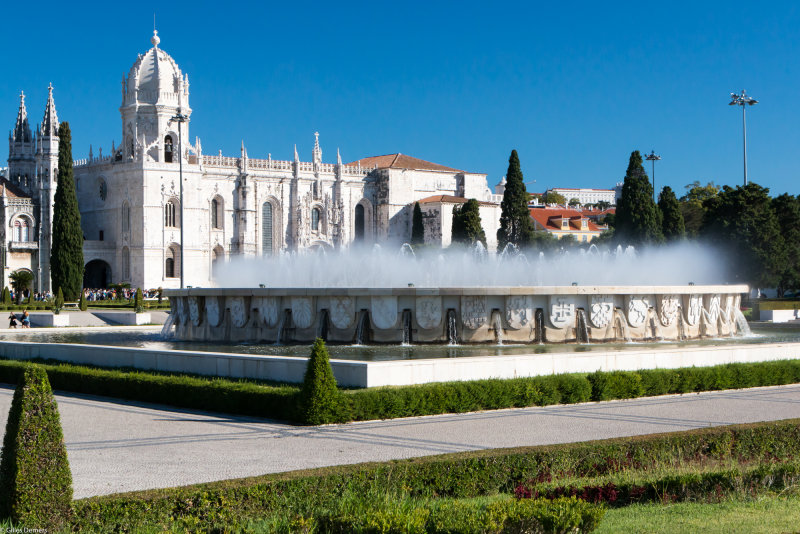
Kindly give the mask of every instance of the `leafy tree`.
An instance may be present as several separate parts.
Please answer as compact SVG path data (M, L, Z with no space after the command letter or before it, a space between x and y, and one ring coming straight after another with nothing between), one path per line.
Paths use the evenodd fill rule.
M610 208L611 206L610 202L602 200L596 203L596 207L601 210L605 210Z
M349 419L347 412L346 402L338 388L330 365L328 352L323 339L317 338L312 348L311 356L308 361L300 399L301 420L310 425L316 425L335 422L343 422Z
M580 206L581 203L580 203L579 199L575 198L571 198L568 203L569 206L572 207Z
M735 260L732 275L740 281L762 287L773 287L778 284L787 267L787 256L784 240L780 231L780 226L772 205L768 189L752 182L745 186L730 187L726 185L718 195L704 201L705 214L701 235L705 237L712 243L726 250Z
M6 519L18 525L58 531L67 526L70 518L72 497L72 482L57 405L45 370L36 364L25 367L13 396L6 427L0 464L0 519Z
M470 199L462 206L453 208L452 231L452 242L456 243L473 244L479 240L486 247L486 239L480 215L478 202L474 199Z
M425 240L422 212L419 203L415 202L413 210L411 238L410 245L419 245L424 244Z
M83 238L73 173L73 164L71 146L71 134L68 122L62 122L59 126L59 147L57 185L54 201L52 232L51 269L52 286L63 290L68 300L76 300L82 288L84 267L82 250Z
M703 219L706 209L702 206L705 201L716 196L720 192L720 187L716 186L713 181L703 186L697 180L692 183L685 186L686 194L681 197L679 206L684 220L685 231L687 236L694 238L699 235L703 223Z
M518 155L516 150L512 150L506 175L506 185L501 207L500 227L497 232L498 250L502 251L509 242L517 246L525 246L530 242L533 231L533 225L528 208L528 197L524 183Z
M33 276L33 274L29 271L21 269L12 273L9 277L11 284L15 291L16 295L16 303L19 304L22 302L23 292L31 287Z
M533 250L545 252L557 248L559 245L559 239L546 231L535 231L533 234L529 243L529 247Z
M779 296L783 296L786 290L800 288L800 201L798 197L787 194L783 194L772 199L772 208L776 215L782 236L784 240L787 257L786 267L783 271L777 286Z
M563 206L567 206L567 199L562 195L554 191L547 191L543 197L546 204L555 204Z
M643 167L641 155L638 150L632 152L630 158L623 185L621 198L617 206L615 226L616 235L621 239L635 245L639 244L658 243L664 239L661 230L660 214L653 199L653 190L649 179Z
M696 180L692 183L685 186L686 194L679 199L683 202L693 203L697 205L702 205L705 201L718 195L721 189L720 187L715 185L713 181L709 182L704 186L701 186L700 182Z
M667 241L681 240L685 237L685 231L684 222L679 203L673 191L669 186L665 186L660 193L658 205L661 214L662 224L662 233Z

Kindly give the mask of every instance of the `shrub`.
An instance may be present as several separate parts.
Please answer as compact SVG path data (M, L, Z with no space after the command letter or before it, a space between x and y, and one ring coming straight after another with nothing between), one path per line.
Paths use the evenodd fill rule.
M59 286L57 293L53 306L52 310L54 314L59 314L64 305L64 298L63 293L61 288Z
M301 421L307 424L314 425L336 422L344 422L349 419L347 405L337 387L335 378L330 364L328 352L323 339L317 338L312 348L312 352L308 361L299 406Z
M641 377L638 373L622 371L604 372L598 371L588 375L587 379L591 385L591 400L596 401L635 398L641 396L645 393L642 383Z
M143 300L143 294L141 288L137 288L135 293L134 300L134 309L135 313L141 313L144 311Z
M82 311L87 311L88 307L88 303L85 296L84 291L81 291L79 303L79 309Z
M2 303L6 305L10 305L12 302L11 295L9 290L7 286L3 288L2 295Z
M7 422L0 465L0 517L35 528L57 529L69 520L72 497L71 476L57 406L45 370L37 365L29 365L25 369L14 394Z

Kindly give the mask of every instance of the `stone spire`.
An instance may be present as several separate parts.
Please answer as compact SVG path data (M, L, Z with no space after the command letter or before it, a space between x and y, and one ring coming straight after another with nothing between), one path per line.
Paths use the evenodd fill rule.
M31 130L28 122L26 106L25 105L25 97L24 92L20 92L20 103L15 126L11 136L11 141L19 143L31 141Z
M337 146L337 163L340 167L342 165L342 161L339 148Z
M317 165L321 164L322 158L322 152L319 143L319 132L315 132L315 141L314 148L312 154L312 159L313 163Z
M299 155L298 153L296 143L294 146L294 162L297 163L299 162Z
M53 87L51 82L48 89L49 93L40 132L42 137L51 136L57 136L59 124L53 97Z

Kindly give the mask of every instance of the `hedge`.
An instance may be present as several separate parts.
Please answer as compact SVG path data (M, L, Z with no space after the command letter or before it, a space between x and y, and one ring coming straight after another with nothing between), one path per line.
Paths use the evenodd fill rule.
M74 530L104 532L133 530L137 525L148 525L156 529L165 527L192 530L235 529L250 521L273 517L274 521L307 523L308 519L358 509L358 504L367 501L373 506L382 499L464 499L513 492L521 484L550 477L568 476L575 478L601 476L638 469L656 470L690 462L715 462L721 465L728 463L768 462L773 458L797 458L800 453L800 419L777 422L750 424L580 443L469 452L388 462L345 466L257 477L184 487L91 498L74 502Z
M428 384L413 386L342 390L344 402L338 403L340 412L328 410L325 418L315 422L337 422L345 420L369 420L533 406L541 406L681 393L800 383L800 359L768 362L731 364L716 366L632 371L598 372L587 375L577 374ZM44 364L54 389L205 410L299 422L305 422L301 386L257 381L216 378L151 371L108 369L37 360ZM16 383L24 362L0 359L0 382Z

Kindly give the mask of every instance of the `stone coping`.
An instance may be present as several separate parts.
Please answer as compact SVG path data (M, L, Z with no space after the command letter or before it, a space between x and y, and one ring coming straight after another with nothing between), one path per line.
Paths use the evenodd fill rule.
M258 297L301 296L430 296L517 295L590 295L603 294L636 295L665 294L737 294L750 292L748 285L722 285L604 286L488 286L428 288L424 287L362 288L349 287L341 288L324 287L290 288L221 288L203 287L165 290L165 296L170 297L199 296L254 296Z

